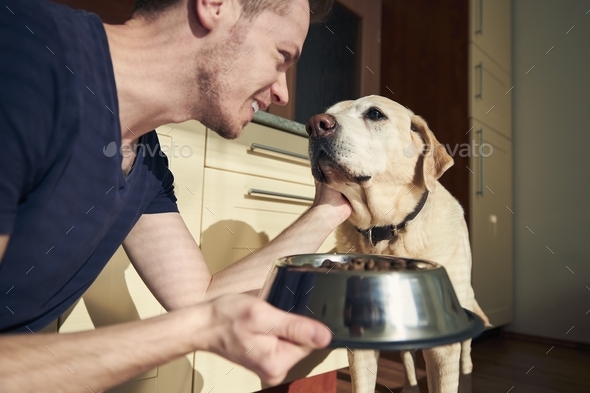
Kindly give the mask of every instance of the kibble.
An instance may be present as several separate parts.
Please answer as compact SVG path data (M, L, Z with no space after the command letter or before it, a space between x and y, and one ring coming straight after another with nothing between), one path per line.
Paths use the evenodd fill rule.
M401 258L392 258L386 259L374 258L356 257L344 262L336 262L326 258L319 267L315 267L311 264L306 264L299 266L291 266L292 268L305 269L311 269L319 271L328 271L332 270L337 271L391 271L414 270L420 269L419 267L405 259Z

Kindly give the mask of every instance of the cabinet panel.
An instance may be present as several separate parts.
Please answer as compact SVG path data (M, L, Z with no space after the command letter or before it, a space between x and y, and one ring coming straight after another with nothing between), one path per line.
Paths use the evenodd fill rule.
M284 197L249 193L252 189L304 197L313 198L315 191L313 186L304 185L214 169L205 168L205 190L203 202L203 232L201 238L201 248L211 271L216 272L265 245L294 221L310 206L311 202ZM334 247L334 239L332 234L320 248L320 252L329 251Z
M203 169L204 165L206 128L196 121L189 121L179 124L162 126L157 129L162 147L169 159L169 164L175 179L174 184L178 207L182 217L193 237L198 240L200 236L203 186Z
M512 88L510 75L502 70L486 55L476 47L471 44L469 48L470 52L470 110L471 116L499 131L511 139L511 100L512 94L508 92Z
M158 378L147 378L149 379L138 380L127 382L119 386L108 391L110 393L156 393L158 385Z
M308 159L295 157L288 153L292 153L308 157L308 139L300 136L283 132L255 123L251 123L244 128L243 134L237 139L230 141L223 139L211 130L207 130L207 148L205 165L208 167L222 169L230 171L261 176L280 180L287 179L292 182L310 185L314 184ZM267 148L281 150L282 152L272 151Z
M512 200L512 143L501 134L473 119L472 144L485 145L482 149L475 149L470 159L470 169L473 173L470 184L471 196L471 231L473 262L473 285L478 302L490 319L491 323L497 326L509 323L512 319L513 272L512 247L512 229L513 225Z
M511 0L470 0L470 40L487 54L502 67L505 72L511 73Z
M162 313L162 307L147 288L131 264L122 247L120 247L90 288L85 293L81 299L59 318L59 333L66 333L90 330L105 326L158 316ZM137 380L156 377L159 369L155 368L132 379ZM134 389L139 389L144 384L136 384ZM133 390L139 392L144 390Z
M215 354L200 351L195 353L195 368L193 388L193 393L223 392L242 393L255 392L267 387L261 381L254 373ZM316 375L346 367L348 363L346 349L340 349L315 351L292 368L285 379L284 383L290 382L294 380Z

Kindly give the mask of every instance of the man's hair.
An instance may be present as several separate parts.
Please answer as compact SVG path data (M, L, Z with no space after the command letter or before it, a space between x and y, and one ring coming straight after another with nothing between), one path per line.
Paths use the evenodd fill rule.
M242 8L244 18L251 20L265 10L270 10L275 12L284 13L288 12L292 2L291 0L239 0ZM146 17L154 17L160 12L172 5L178 3L179 0L136 0L134 11L134 15ZM326 18L330 12L334 0L309 0L310 19L312 23L320 22Z

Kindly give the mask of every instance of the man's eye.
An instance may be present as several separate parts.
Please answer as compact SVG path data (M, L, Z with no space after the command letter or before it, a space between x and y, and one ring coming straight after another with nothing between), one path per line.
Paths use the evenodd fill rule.
M285 63L288 63L291 59L291 58L290 54L284 51L280 51L280 53L283 57Z
M380 110L374 107L372 107L365 113L365 117L369 119L370 120L375 121L385 119L387 118Z

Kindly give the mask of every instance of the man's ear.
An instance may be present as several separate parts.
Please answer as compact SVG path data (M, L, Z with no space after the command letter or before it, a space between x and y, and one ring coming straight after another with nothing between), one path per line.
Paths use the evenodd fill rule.
M418 133L425 144L421 153L423 156L423 176L426 187L429 192L434 192L436 186L436 182L448 168L452 166L454 162L452 157L449 155L444 147L436 138L423 119L417 115L413 115L411 119L411 130Z
M219 23L223 12L224 14L228 5L228 1L220 0L196 0L196 4L195 4L197 16L199 21L204 28L209 31L213 30Z

